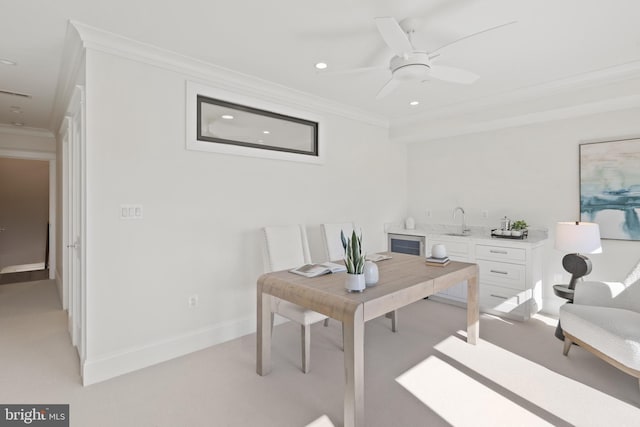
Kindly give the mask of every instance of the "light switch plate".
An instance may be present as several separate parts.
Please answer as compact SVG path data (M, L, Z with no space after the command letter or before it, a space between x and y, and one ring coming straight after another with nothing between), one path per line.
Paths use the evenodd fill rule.
M133 219L143 219L143 206L140 204L121 204L120 207L120 219L126 220Z

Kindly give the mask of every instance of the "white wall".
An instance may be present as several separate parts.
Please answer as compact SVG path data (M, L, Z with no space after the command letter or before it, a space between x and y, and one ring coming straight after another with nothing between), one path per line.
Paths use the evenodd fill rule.
M325 132L328 149L325 165L318 165L191 151L185 150L185 75L105 53L87 51L87 314L87 359L84 382L94 382L247 333L255 331L256 280L263 268L259 232L261 226L294 223L307 223L313 258L322 259L319 223L354 220L362 226L367 251L386 250L383 223L402 219L406 206L406 177L403 171L406 161L406 149L388 143L387 129L323 112L326 121L320 131ZM143 204L144 220L120 220L119 204ZM200 305L189 309L188 297L197 293Z
M412 144L408 146L408 195L409 213L420 223L453 223L452 212L455 206L463 206L467 213L467 224L497 227L501 217L506 216L512 219L525 219L532 227L547 227L551 237L544 249L545 277L543 292L546 312L557 313L558 306L565 301L553 296L552 284L568 283L569 275L562 268L561 259L564 254L553 248L555 222L579 219L579 143L600 140L609 140L627 136L640 135L639 109L634 109L565 120ZM640 242L603 240L603 253L589 256L593 263L593 270L589 278L593 280L618 280L623 278L640 258ZM481 210L489 211L489 219L481 218ZM432 217L426 217L426 209L432 210Z

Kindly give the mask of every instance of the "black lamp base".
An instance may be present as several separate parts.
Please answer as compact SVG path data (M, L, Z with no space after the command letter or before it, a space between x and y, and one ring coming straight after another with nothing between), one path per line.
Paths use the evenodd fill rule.
M592 269L592 264L590 260L585 256L577 253L573 254L568 254L563 257L562 264L566 271L572 274L572 276L568 286L569 289L574 290L577 280L578 279L590 273Z

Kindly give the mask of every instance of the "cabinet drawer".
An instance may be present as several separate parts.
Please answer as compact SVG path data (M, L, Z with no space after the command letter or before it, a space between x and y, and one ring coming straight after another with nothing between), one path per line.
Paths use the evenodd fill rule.
M527 292L523 290L518 290L496 286L486 285L480 285L480 307L483 309L488 309L506 313L511 313L522 310L522 305L527 301Z
M486 283L509 287L515 289L524 290L526 286L525 279L525 265L498 262L483 260L476 260L479 267L479 279L480 283Z
M524 263L526 260L526 249L506 247L483 245L476 245L476 258L481 259L515 262L520 262Z

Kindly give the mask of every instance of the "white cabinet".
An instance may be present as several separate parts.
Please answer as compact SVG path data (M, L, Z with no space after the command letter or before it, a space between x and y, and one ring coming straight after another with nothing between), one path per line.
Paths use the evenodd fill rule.
M542 275L541 248L528 246L520 247L514 247L517 243L506 242L502 243L497 241L490 244L480 243L476 244L475 262L479 265L480 311L495 314L519 320L527 320L535 313L540 310L542 302L541 287Z
M434 244L444 244L451 260L476 263L479 267L480 311L518 320L527 320L542 308L542 248L547 239L546 235L532 238L531 234L527 240L505 239L494 238L487 236L473 236L465 237L415 231L412 240L417 236L423 237L427 256L431 255L431 249ZM466 307L467 287L466 281L430 297L430 299ZM390 250L392 246L390 239L389 244ZM390 238L394 235L389 231Z
M444 245L447 251L447 256L453 261L472 262L473 254L473 243L468 238L461 238L441 236L433 237L429 236L428 241L428 250L429 256L432 247L436 244L440 244ZM429 298L436 300L446 300L443 302L451 302L457 305L466 306L467 296L467 281L463 281Z

